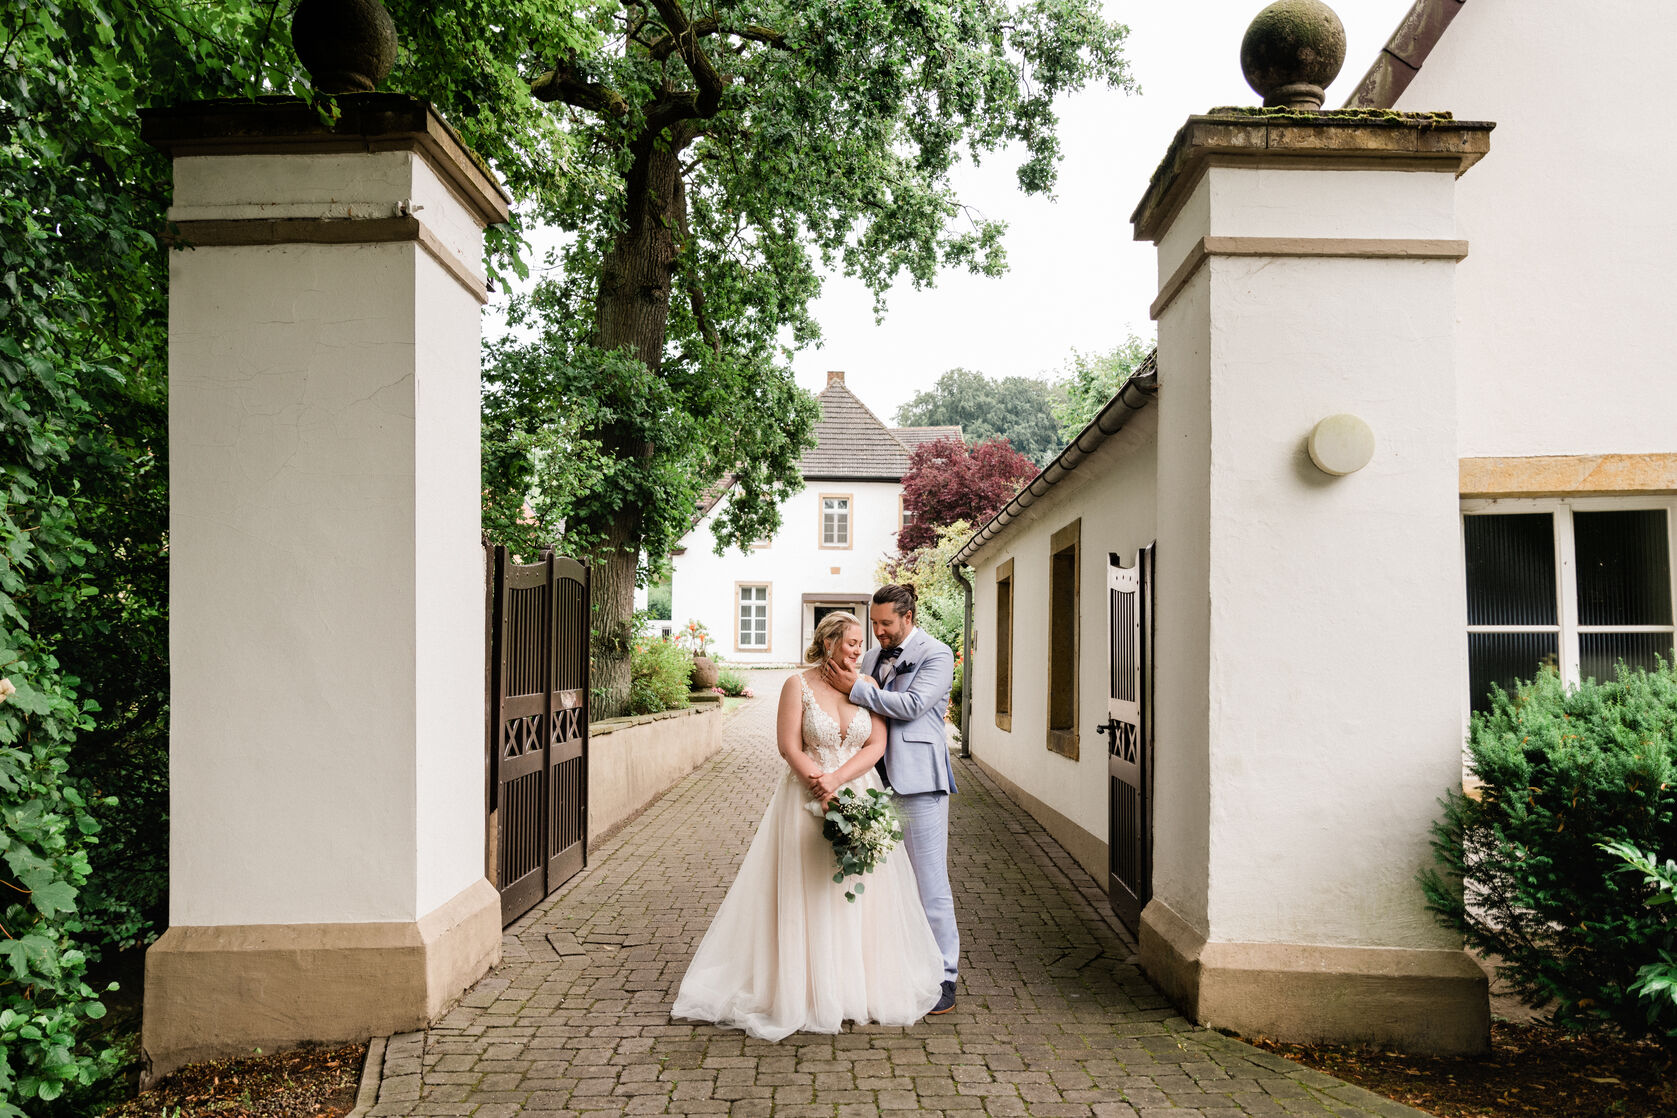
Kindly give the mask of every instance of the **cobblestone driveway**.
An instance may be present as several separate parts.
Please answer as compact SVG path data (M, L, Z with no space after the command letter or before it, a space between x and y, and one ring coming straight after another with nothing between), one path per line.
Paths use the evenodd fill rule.
M956 763L961 792L952 800L951 870L964 949L958 1009L908 1029L866 1026L835 1035L796 1034L774 1045L722 1029L671 1021L667 1010L689 959L744 855L782 764L773 741L774 705L783 674L756 675L757 699L731 715L723 751L591 854L589 867L506 932L503 963L430 1031L390 1038L375 1115L471 1115L478 1118L645 1114L711 1114L844 1117L904 1111L939 1114L1069 1116L1409 1115L1421 1113L1185 1022L1150 986L1133 962L1134 944L1115 922L1096 883L970 763Z

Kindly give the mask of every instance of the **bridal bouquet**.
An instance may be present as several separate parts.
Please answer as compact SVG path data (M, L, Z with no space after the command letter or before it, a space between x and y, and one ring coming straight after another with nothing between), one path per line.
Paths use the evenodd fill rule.
M832 879L841 886L847 877L872 872L903 838L900 822L890 803L890 795L878 789L868 789L864 797L848 787L839 790L824 812L819 801L809 801L808 810L824 819L823 835L832 845L839 869ZM864 890L864 884L858 880L845 891L846 901L853 902Z

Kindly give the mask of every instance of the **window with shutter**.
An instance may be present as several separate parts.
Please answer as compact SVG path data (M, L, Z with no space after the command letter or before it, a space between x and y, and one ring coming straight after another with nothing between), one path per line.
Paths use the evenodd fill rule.
M995 661L995 694L994 707L996 724L1000 729L1011 731L1012 667L1013 641L1014 561L1010 558L997 568L994 657Z
M1049 640L1047 749L1076 761L1080 753L1078 730L1080 519L1054 533L1051 542L1049 580Z
M1579 499L1478 501L1464 504L1463 538L1467 595L1470 698L1473 710L1488 710L1492 684L1508 689L1550 665L1568 681L1612 678L1620 661L1631 667L1653 667L1658 658L1671 659L1674 640L1672 561L1673 501L1660 499Z

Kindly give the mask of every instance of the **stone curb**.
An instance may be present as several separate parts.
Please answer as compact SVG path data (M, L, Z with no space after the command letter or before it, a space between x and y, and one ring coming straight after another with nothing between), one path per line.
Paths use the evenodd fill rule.
M376 1103L383 1069L385 1051L388 1037L372 1037L369 1041L354 1107L344 1118L365 1118Z

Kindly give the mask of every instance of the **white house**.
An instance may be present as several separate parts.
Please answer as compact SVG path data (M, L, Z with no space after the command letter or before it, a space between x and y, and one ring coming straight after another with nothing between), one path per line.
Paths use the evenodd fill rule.
M1673 650L1673 510L1677 503L1677 388L1669 354L1670 263L1677 254L1677 145L1628 106L1660 104L1670 75L1661 45L1677 35L1677 9L1662 0L1628 0L1586 13L1558 0L1418 0L1349 102L1359 113L1225 113L1189 118L1133 215L1135 236L1158 246L1157 357L1081 436L963 549L975 573L967 738L974 756L1110 889L1151 977L1197 1021L1292 1039L1350 1039L1444 1051L1483 1048L1488 1022L1483 974L1426 912L1414 875L1430 861L1427 830L1445 788L1458 783L1465 720L1489 687L1554 661L1568 678L1608 674L1617 658L1641 665Z
M912 449L920 443L962 435L959 426L888 428L845 385L843 372L833 371L818 398L823 413L815 431L817 443L799 463L805 486L781 507L782 526L772 539L743 554L737 549L717 556L711 527L729 490L725 484L708 494L674 556L672 575L672 620L678 632L690 619L703 622L726 661L751 664L800 663L815 624L832 609L850 610L865 618L879 560L897 552L897 533L905 522L902 484Z

